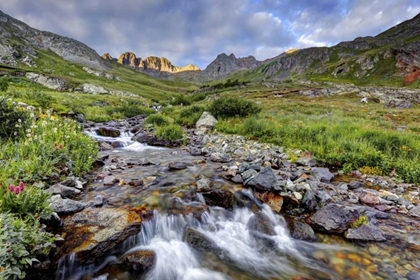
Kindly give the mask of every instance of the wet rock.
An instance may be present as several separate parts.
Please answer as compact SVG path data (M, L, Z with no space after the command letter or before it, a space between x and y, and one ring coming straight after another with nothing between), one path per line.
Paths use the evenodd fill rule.
M236 175L235 176L231 178L231 181L235 183L242 184L244 182L241 175L238 174Z
M121 148L125 146L125 143L120 141L115 141L111 143L112 147L115 148Z
M250 230L257 231L264 234L269 235L276 235L276 233L274 229L274 227L268 216L264 213L260 211L257 211L249 220L247 224L247 228Z
M98 207L99 207L103 206L104 202L104 200L103 196L99 195L98 195L96 196L95 197L93 202L93 206Z
M214 190L206 193L202 193L203 196L207 205L212 206L219 206L228 209L232 209L233 207L236 203L234 195L230 191L224 190Z
M259 173L253 169L249 169L245 171L241 174L242 178L245 182L256 176Z
M135 250L137 251L127 253L120 258L120 260L124 265L124 266L130 270L144 272L149 270L152 268L156 261L156 256L154 252L150 250Z
M112 150L115 148L112 145L106 142L100 142L99 145L99 149L102 151L107 151Z
M275 175L271 167L265 167L259 173L246 183L247 186L253 187L257 189L266 190L271 190L272 187L276 184L277 180Z
M196 182L197 187L197 191L201 192L206 191L210 191L211 189L212 184L210 180L211 179L206 178L202 178Z
M104 208L89 208L64 219L63 235L66 241L60 252L60 256L75 253L79 262L89 264L94 262L97 258L102 256L121 242L140 231L141 218L137 213L122 209Z
M230 155L226 153L214 152L216 153L211 153L210 158L211 161L216 162L226 163L231 161L232 159Z
M84 209L86 206L84 203L76 201L69 199L63 199L58 193L57 195L53 195L49 200L51 204L53 211L59 214L70 214L78 212Z
M264 203L270 206L271 209L275 212L280 213L282 209L283 203L283 197L279 195L272 192L262 192L254 191L254 196L258 199L262 201Z
M317 205L317 201L315 195L315 193L311 190L307 190L304 195L302 202L302 204L309 212L313 212L316 209Z
M139 179L132 179L129 183L130 186L137 187L142 186L144 185L144 181Z
M190 154L193 156L198 156L202 155L201 148L197 147L191 147L189 150Z
M370 224L364 224L356 228L351 228L346 231L344 235L347 239L351 239L367 241L386 241L386 239L383 235L382 231L377 227L375 225L368 223Z
M121 133L118 129L110 127L101 127L96 131L98 135L106 137L115 137L113 138L119 137Z
M68 187L62 184L58 183L56 184L55 184L45 191L50 194L58 194L62 196L60 197L67 198L73 198L82 192L78 189L73 187Z
M416 217L420 217L420 205L416 206L409 211L409 214L412 216Z
M185 231L184 235L183 240L196 250L204 252L211 252L215 253L219 257L223 256L223 251L219 248L215 242L210 239L204 234L196 230L191 228L187 228Z
M303 240L308 241L316 241L317 239L313 230L308 224L300 221L297 221L293 219L287 219L287 222L291 236L295 239Z
M316 178L322 182L330 182L333 177L334 179L334 174L330 172L328 168L324 168L316 167L314 168L312 168L312 172L315 177Z
M217 123L218 122L216 118L214 118L211 114L207 112L203 112L203 113L199 119L196 123L196 128L204 127L207 128L213 128Z
M106 176L103 180L103 184L106 185L112 185L118 182L118 179L114 176Z
M359 212L354 208L341 205L337 204L330 204L316 211L315 213L308 217L307 221L314 229L322 232L333 233L344 233L350 226L353 221L359 217Z
M198 220L200 220L203 213L208 210L208 206L199 202L194 201L190 202L186 202L179 198L175 197L176 198L171 198L168 202L168 211L170 214L179 215L187 215L192 214L192 216Z
M184 162L170 162L168 165L169 170L182 170L187 168L188 166L188 164Z
M409 280L420 280L420 272L412 271L408 273L407 272L406 278Z

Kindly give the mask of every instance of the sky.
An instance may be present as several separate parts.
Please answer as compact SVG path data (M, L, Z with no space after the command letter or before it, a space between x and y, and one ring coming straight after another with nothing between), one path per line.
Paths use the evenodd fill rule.
M149 56L167 57L174 65L183 66L191 63L203 69L221 53L234 54L238 57L245 57L251 55L261 60L276 56L291 48L304 48L320 46L332 46L342 41L348 41L360 36L374 36L399 23L412 18L420 13L420 0L36 0L5 0L0 2L0 9L5 13L26 23L32 27L76 39L96 50L98 54L108 53L117 58L121 53L129 51L144 59Z

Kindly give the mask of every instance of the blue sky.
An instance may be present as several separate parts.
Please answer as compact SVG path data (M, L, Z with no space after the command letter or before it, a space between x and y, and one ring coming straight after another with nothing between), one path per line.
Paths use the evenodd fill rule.
M203 69L221 53L234 53L238 58L252 55L261 60L273 57L291 48L304 48L316 46L330 46L362 36L374 36L391 27L420 13L420 0L187 0L18 0L9 0L0 2L0 10L38 29L52 32L79 40L96 50L100 55L108 51L114 58L126 51L134 52L138 57L145 58L151 55L168 58L174 64L180 66L192 63Z

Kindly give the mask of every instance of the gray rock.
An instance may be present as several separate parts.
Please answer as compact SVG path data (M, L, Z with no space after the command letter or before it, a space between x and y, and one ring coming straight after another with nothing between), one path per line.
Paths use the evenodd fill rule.
M103 184L106 185L112 185L116 183L117 181L118 183L118 179L114 176L106 176L103 181Z
M49 77L39 74L28 72L30 73L26 73L26 77L30 80L34 82L38 83L50 89L56 90L60 91L65 89L65 83L64 79L53 77Z
M313 168L312 169L313 175L319 180L322 182L330 182L331 180L334 176L334 174L330 172L328 168L324 168L317 167Z
M188 166L188 164L184 162L170 162L168 165L169 170L182 170L187 168Z
M382 231L377 227L374 225L367 223L369 224L364 224L356 228L351 228L346 231L345 236L347 239L351 239L367 241L386 241L386 239L383 235Z
M420 280L420 272L412 271L408 273L407 272L406 278L409 280Z
M272 223L267 215L260 211L257 211L249 220L247 224L247 228L250 230L258 231L259 232L268 235L276 235L273 224Z
M359 213L356 208L348 207L342 205L336 204L330 204L318 210L307 219L307 221L313 228L322 232L333 233L343 233L349 228L351 223L357 218L359 217Z
M214 162L218 162L225 163L230 162L232 159L230 155L226 153L215 152L210 155L210 160Z
M394 99L393 99L386 102L387 103L383 106L386 108L392 108L403 109L407 109L412 107L412 103L410 100Z
M84 203L76 201L69 199L63 199L58 193L57 195L53 195L49 200L51 204L53 211L59 214L72 214L80 211L84 209L86 206Z
M266 190L271 190L272 187L276 184L277 180L275 175L271 167L265 167L259 173L246 183L246 185L259 189Z
M57 183L46 190L47 193L55 195L55 194L59 194L60 195L64 198L73 198L82 192L80 190L73 187L68 187L59 183Z
M202 178L196 182L197 187L197 191L201 192L204 191L210 191L212 185L210 179L206 178Z
M289 220L287 221L289 228L292 237L296 239L308 241L316 241L317 239L313 230L309 225L303 222L293 220Z
M218 122L216 118L214 118L211 114L207 112L203 112L203 113L199 119L196 123L196 128L204 127L207 128L213 128L217 123Z
M100 142L99 144L99 148L101 151L105 151L112 150L115 148L112 145L106 142Z
M223 256L223 252L215 242L202 233L196 230L191 228L187 228L185 231L184 235L183 240L196 250L201 251L206 253L211 252L215 254L220 257Z
M150 250L137 250L133 252L130 249L130 252L123 255L120 259L120 260L124 265L125 268L133 271L140 272L144 272L149 270L152 268L156 261L156 256L154 252Z
M352 189L357 189L363 187L364 185L365 184L359 181L353 180L348 184L348 188L354 190Z
M302 204L309 212L313 212L316 209L317 205L317 201L315 195L315 193L311 190L307 190L304 195L302 202Z
M104 200L103 196L99 195L98 195L96 196L95 197L93 203L93 204L95 207L99 207L103 206L104 202Z
M86 83L82 85L82 92L90 94L107 94L110 92L104 88L105 87L99 86L94 85L92 84Z
M412 216L416 217L420 217L420 205L418 205L416 206L409 211L409 214Z

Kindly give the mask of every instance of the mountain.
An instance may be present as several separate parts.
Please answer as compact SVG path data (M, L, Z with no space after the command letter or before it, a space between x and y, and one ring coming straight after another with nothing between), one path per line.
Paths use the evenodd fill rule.
M107 53L102 55L102 58L110 60L116 60L118 63L135 68L135 69L147 71L148 70L154 70L162 72L175 73L187 71L196 71L201 70L196 66L191 64L182 67L174 66L168 59L163 57L161 58L154 56L150 56L143 60L139 57L138 57L132 52L126 52L121 54L118 59L114 59Z
M320 77L332 79L340 78L351 82L368 84L374 81L381 83L392 83L396 85L403 80L405 85L414 81L420 74L420 14L415 17L385 31L376 36L359 37L351 41L342 42L332 47L316 47L286 52L263 62L257 67L251 70L234 74L230 78L237 78L257 80L268 80L275 81L287 79L293 75L304 75L308 77Z
M234 72L242 70L252 69L256 67L262 63L256 60L254 56L250 56L243 58L236 58L233 53L228 56L224 53L218 55L216 59L207 66L203 73L207 78L212 79L219 79L225 77Z
M0 63L2 63L14 66L21 64L30 65L34 63L32 59L38 55L36 50L51 51L67 61L78 63L88 67L104 70L108 68L99 55L92 49L79 41L44 31L39 31L16 19L7 15L0 11Z

